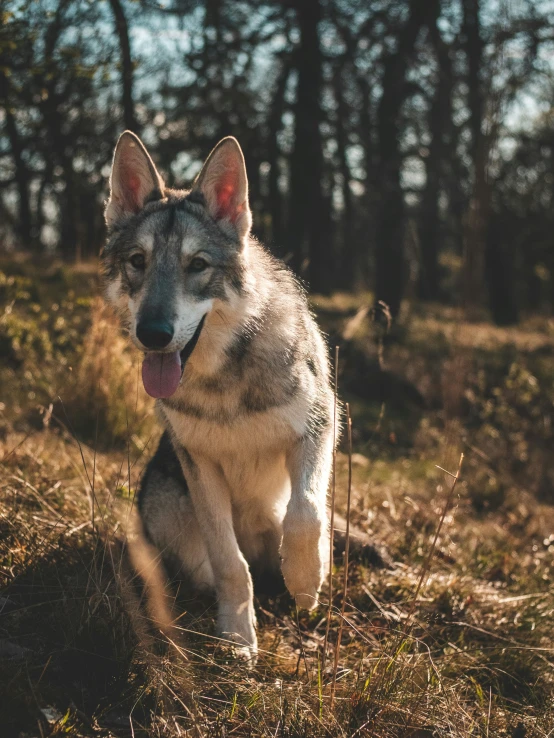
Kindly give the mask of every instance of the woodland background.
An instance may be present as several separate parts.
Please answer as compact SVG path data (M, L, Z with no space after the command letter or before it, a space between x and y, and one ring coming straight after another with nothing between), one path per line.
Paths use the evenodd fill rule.
M2 737L247 738L552 738L554 726L554 0L136 0L5 0L0 6L0 731ZM124 127L139 133L171 186L189 185L213 145L228 133L237 136L246 156L256 235L306 282L312 309L328 338L331 362L338 346L338 396L351 408L353 454L343 433L336 461L336 505L383 554L350 558L335 551L332 591L325 585L316 611L299 613L285 592L272 597L255 590L260 652L257 668L249 672L214 635L215 600L192 592L179 578L153 586L133 556L138 540L133 527L135 493L161 432L140 380L140 359L102 299L97 257L104 240L103 210L113 148ZM170 627L160 629L159 603L170 611Z
M153 0L11 0L3 5L0 44L0 218L3 248L42 254L56 252L70 262L96 257L103 241L102 206L113 145L123 127L142 135L171 185L188 185L211 147L224 135L237 135L246 154L256 234L305 278L314 292L370 287L396 316L403 297L462 303L473 313L487 307L498 324L516 323L522 311L551 310L554 298L553 200L554 144L552 129L554 6L551 0L290 0L285 2Z

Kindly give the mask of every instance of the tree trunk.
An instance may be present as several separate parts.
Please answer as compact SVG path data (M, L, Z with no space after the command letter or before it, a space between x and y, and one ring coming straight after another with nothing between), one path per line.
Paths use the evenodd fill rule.
M17 232L23 248L32 248L36 246L37 242L33 228L33 221L30 200L30 174L23 158L23 147L11 106L9 84L6 74L0 69L0 100L4 110L6 131L10 146L10 152L13 160L15 172L15 179L18 196Z
M435 50L438 66L437 84L429 113L429 130L431 138L428 155L425 160L426 176L426 184L422 197L419 230L419 239L421 258L418 289L420 300L438 300L440 291L440 278L438 261L440 233L440 215L439 202L444 165L448 152L447 132L452 115L452 92L453 84L452 61L449 47L442 39L438 26L441 5L436 4L436 15L432 18L429 28L430 37Z
M300 43L296 59L298 81L295 107L294 148L291 158L290 171L289 244L293 255L292 266L298 273L302 273L304 258L309 257L308 275L311 287L314 291L327 292L330 287L330 275L332 271L329 234L324 227L322 186L323 164L322 142L319 126L322 115L320 100L322 77L322 57L319 43L318 28L321 15L320 0L295 0L296 12L300 33Z
M52 72L46 85L46 96L39 104L48 136L52 158L62 170L61 182L65 185L59 195L61 216L59 227L59 248L64 259L79 261L81 257L81 244L79 238L79 202L73 162L71 141L69 141L64 133L64 119L60 109L60 102L63 97L57 90L60 80L56 74L57 67L53 56L63 28L65 11L72 0L59 0L58 6L46 32L44 57Z
M467 62L468 103L470 112L469 125L471 136L471 146L470 150L473 174L473 189L470 200L465 229L463 294L466 317L476 319L484 302L485 288L485 263L486 235L490 196L490 189L487 177L488 153L488 146L483 130L484 106L481 76L483 51L483 41L481 37L480 8L480 0L463 0L463 29Z
M119 0L109 0L110 5L114 18L117 36L118 36L121 59L122 85L122 103L124 118L124 124L126 129L138 133L138 126L135 114L133 91L134 79L134 68L131 53L128 24L122 4Z
M408 20L400 30L396 50L385 58L383 76L383 91L377 111L377 125L381 163L380 172L380 187L381 199L376 230L377 239L376 260L376 301L386 302L393 316L398 314L405 284L404 245L405 213L404 200L401 181L402 157L400 147L400 112L405 99L405 84L407 70L420 30L433 10L434 0L411 0Z
M80 205L78 189L71 152L71 143L66 138L63 131L63 121L59 108L59 103L55 89L56 80L52 79L48 88L48 95L41 105L44 123L48 132L52 156L61 169L62 173L61 180L65 186L58 196L60 201L59 249L64 259L79 262L82 257L82 246L79 232L80 212Z
M280 256L284 256L285 245L284 238L283 200L279 185L279 178L280 174L279 165L280 151L278 138L282 125L282 120L285 104L285 93L290 71L289 63L284 63L276 85L269 118L269 127L267 148L268 152L268 159L270 167L268 181L269 208L271 216L271 240L274 252Z
M510 245L505 242L503 231L491 225L486 243L485 266L485 272L488 286L491 309L495 323L503 326L517 324L519 316L516 295L516 274L515 255Z
M335 71L334 80L334 92L337 106L336 117L336 132L337 152L341 182L343 205L341 221L341 236L339 268L339 287L343 289L350 289L354 287L359 272L356 246L353 236L353 201L350 180L351 175L347 157L348 137L345 124L349 117L349 112L343 96L343 71L340 67Z
M359 261L363 279L366 284L370 284L374 273L375 238L370 239L369 234L375 234L375 229L378 193L378 167L376 161L375 149L373 137L374 129L374 123L371 113L371 90L366 77L359 77L358 81L361 97L360 130L360 139L364 153L363 157L365 173L365 192L363 197L364 209L362 225L362 232L367 239L366 246L366 251Z

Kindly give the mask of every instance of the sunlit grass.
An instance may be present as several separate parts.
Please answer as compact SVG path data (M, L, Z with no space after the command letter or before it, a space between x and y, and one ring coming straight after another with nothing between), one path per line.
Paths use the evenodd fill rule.
M546 391L541 391L549 372L545 345L522 356L513 353L512 334L498 334L471 356L461 393L464 404L460 415L449 416L437 398L448 389L436 385L449 369L446 363L457 349L436 323L420 314L404 339L386 345L386 369L419 385L426 404L416 412L405 406L369 396L352 402L353 436L351 522L387 548L394 566L377 571L353 559L342 619L344 566L335 561L328 657L322 670L328 594L324 588L317 611L297 614L287 596L256 601L261 658L252 672L233 660L229 647L214 636L214 603L175 581L162 595L171 619L162 629L148 600L148 590L129 560L124 538L133 521L133 497L144 465L152 452L156 433L150 406L136 380L133 357L106 310L73 285L70 274L47 288L61 315L77 333L71 347L56 332L52 315L43 320L52 351L41 364L30 349L1 364L0 373L10 380L17 409L5 398L0 446L0 658L1 720L7 735L37 734L185 736L429 736L546 736L553 726L554 594L551 565L554 542L554 510L537 484L536 464L549 475ZM348 382L375 359L375 343L369 322L344 349L339 380L347 397L355 397ZM337 311L322 319L335 336L361 302L340 296L331 301ZM343 445L337 459L337 509L345 511L348 464ZM11 315L31 323L37 296L15 298ZM461 451L467 455L450 505L446 506L453 479L436 465L455 473ZM48 385L53 380L65 403L46 405ZM68 306L54 290L77 289ZM343 633L336 670L334 655L341 620ZM42 396L28 397L34 385L43 386ZM428 557L444 513L433 556ZM510 374L514 354L520 368ZM20 291L37 291L32 282Z

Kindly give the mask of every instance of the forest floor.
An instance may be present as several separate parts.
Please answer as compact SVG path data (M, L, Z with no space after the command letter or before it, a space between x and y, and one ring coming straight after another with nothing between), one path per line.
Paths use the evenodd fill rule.
M234 661L228 648L214 637L214 602L173 584L143 583L131 565L134 491L159 434L149 401L139 384L140 357L132 352L99 299L96 268L0 262L0 732L3 738L59 735L94 736L277 736L292 738L330 737L554 736L554 381L554 320L531 317L515 328L496 328L487 323L464 323L455 307L407 305L390 335L367 315L368 295L314 298L314 308L333 345L340 344L339 395L351 405L354 444L351 520L388 551L392 564L380 570L356 559L350 563L347 598L341 616L344 564L336 560L327 655L323 658L329 592L323 589L320 607L314 613L297 612L288 596L256 598L261 656L253 671ZM337 458L337 508L345 513L348 461L344 437ZM160 606L174 618L170 627L160 628ZM465 456L457 486L451 490L462 452Z

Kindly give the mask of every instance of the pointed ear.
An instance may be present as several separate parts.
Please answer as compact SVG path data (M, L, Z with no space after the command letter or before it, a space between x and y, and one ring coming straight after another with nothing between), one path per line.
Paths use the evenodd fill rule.
M221 225L230 224L236 231L241 241L248 235L252 224L252 218L248 200L248 184L244 158L242 151L236 139L232 137L227 137L220 141L210 154L193 185L193 191L200 191L204 197L210 215Z
M125 131L119 138L114 155L110 180L110 197L105 210L105 218L109 229L121 219L138 213L148 201L162 198L164 193L164 183L146 149L138 137L130 131Z

